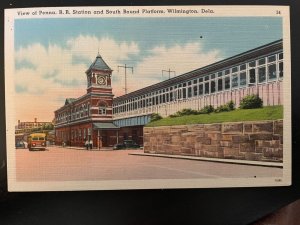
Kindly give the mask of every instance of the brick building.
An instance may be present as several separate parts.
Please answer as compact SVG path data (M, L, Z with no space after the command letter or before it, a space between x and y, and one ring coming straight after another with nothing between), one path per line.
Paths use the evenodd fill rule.
M83 146L86 140L93 140L93 147L111 146L118 142L118 134L119 128L112 123L112 104L113 96L111 84L111 79L112 71L99 54L86 72L87 84L87 90L86 94L76 99L74 98L69 98L65 100L65 105L55 111L56 124L55 127L55 136L56 144L61 145L64 141L67 145L74 146Z

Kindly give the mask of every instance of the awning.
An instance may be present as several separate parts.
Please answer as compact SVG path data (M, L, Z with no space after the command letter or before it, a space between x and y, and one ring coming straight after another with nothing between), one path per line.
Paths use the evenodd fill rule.
M93 123L93 127L94 129L109 130L116 130L120 128L118 127L112 123Z

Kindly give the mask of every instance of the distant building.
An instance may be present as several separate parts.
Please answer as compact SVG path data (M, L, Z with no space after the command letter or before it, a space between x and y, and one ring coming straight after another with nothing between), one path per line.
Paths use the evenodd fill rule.
M16 133L20 133L28 131L34 128L38 128L42 127L47 124L51 124L53 122L49 121L47 122L37 121L37 118L34 118L34 121L30 121L22 122L19 120L18 119L18 123L15 127Z
M164 117L186 108L199 110L208 105L216 107L223 105L232 100L238 107L242 98L250 94L258 94L263 100L264 105L283 105L283 90L282 83L284 75L283 57L283 48L282 39L237 55L164 81L115 98L112 91L111 82L112 71L99 54L86 72L87 84L87 94L75 99L71 98L65 100L65 105L55 111L55 136L56 144L66 143L70 145L83 146L86 140L92 140L94 146L99 148L112 145L127 139L131 139L143 145L143 126L149 122L151 114L158 113Z
M27 135L32 132L32 130L36 128L36 129L41 128L46 125L48 124L52 124L52 122L50 121L48 122L38 121L37 118L34 118L34 121L29 121L23 122L19 120L18 119L18 123L15 127L15 137L16 141L20 141L24 140L24 142L27 138Z

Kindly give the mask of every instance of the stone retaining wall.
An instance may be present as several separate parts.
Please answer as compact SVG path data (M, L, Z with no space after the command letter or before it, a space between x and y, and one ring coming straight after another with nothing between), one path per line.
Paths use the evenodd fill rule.
M282 162L283 156L283 120L276 120L274 121L261 121L207 124L184 125L176 126L148 127L144 127L144 153L152 153L178 155L185 155L215 158L237 159Z

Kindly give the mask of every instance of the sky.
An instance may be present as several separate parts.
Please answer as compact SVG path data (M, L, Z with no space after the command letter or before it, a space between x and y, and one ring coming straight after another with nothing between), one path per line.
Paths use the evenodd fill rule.
M191 17L187 18L179 17L177 18L77 18L26 19L15 19L14 41L15 65L15 92L16 120L31 121L36 118L40 121L52 121L55 110L64 105L65 98L77 98L86 93L87 84L85 72L97 56L98 52L113 71L112 76L112 85L115 96L124 95L124 69L117 67L125 64L133 67L133 73L128 69L127 74L128 92L168 79L168 73L162 73L162 69L176 71L176 75L179 75L282 38L282 19L275 17L227 17L201 18Z

